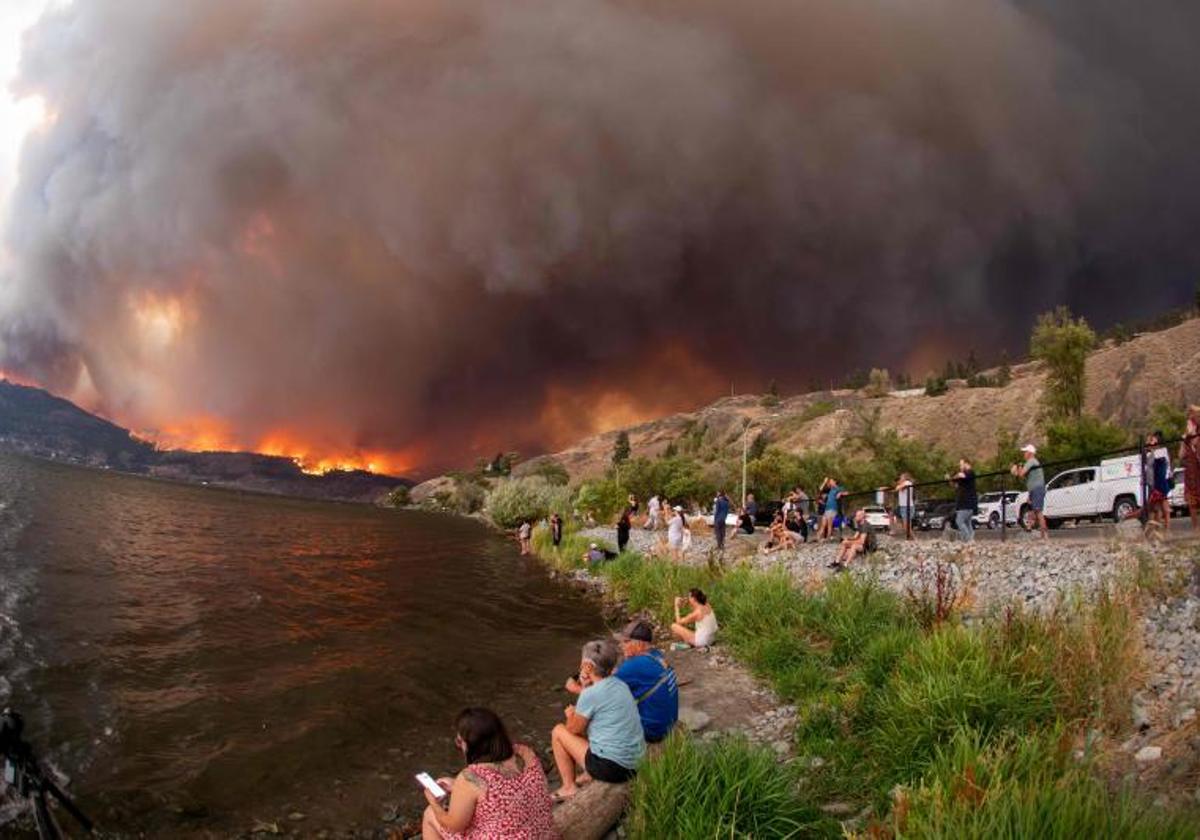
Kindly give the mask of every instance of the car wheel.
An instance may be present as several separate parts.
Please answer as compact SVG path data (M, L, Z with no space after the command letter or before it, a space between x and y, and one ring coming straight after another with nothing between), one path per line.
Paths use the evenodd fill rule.
M1135 502L1133 498L1128 496L1122 496L1115 501L1113 512L1113 517L1115 521L1120 522L1129 517L1136 508Z

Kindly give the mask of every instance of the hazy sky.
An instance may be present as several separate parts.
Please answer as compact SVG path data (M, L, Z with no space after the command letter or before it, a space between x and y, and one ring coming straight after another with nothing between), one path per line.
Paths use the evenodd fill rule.
M19 146L28 131L42 119L43 109L39 98L31 97L19 100L10 88L17 71L22 35L49 3L45 0L4 0L0 5L0 224L6 223L9 201L17 176L16 168ZM0 239L0 254L5 247Z
M25 42L19 85L44 97L51 116L27 140L5 237L12 264L0 272L0 364L162 440L287 452L395 453L388 465L455 465L511 448L531 453L621 421L694 406L727 392L830 385L854 370L880 366L921 376L971 349L987 362L1022 352L1037 313L1064 303L1103 327L1190 302L1200 269L1200 68L1200 3L1189 0L546 0L77 0L42 17ZM1 0L0 71L11 76L18 33L40 4ZM11 192L14 143L39 114L36 103L5 111L2 189Z

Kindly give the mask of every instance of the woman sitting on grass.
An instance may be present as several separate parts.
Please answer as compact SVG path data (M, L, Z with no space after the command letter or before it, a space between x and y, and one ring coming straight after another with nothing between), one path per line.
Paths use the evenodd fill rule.
M429 804L424 814L422 826L422 840L482 840L500 837L522 840L556 840L559 836L552 817L552 803L545 776L538 758L529 747L512 743L500 718L487 708L471 707L460 712L456 724L456 744L468 763L455 779L439 779L439 786L451 792L447 807L427 790L425 796Z
M619 658L619 651L611 638L586 643L583 648L579 681L583 687L576 705L565 707L565 723L555 726L552 732L552 750L563 785L553 794L556 800L561 801L576 795L578 784L593 780L621 784L632 778L645 752L644 735L638 708L627 684L612 676ZM577 781L575 773L577 765L586 771Z
M716 632L719 628L714 612L704 592L696 588L692 588L687 599L693 610L681 618L680 611L683 598L676 597L674 601L675 621L671 626L672 633L687 644L696 647L706 647L712 644ZM687 628L688 624L694 624L695 630Z

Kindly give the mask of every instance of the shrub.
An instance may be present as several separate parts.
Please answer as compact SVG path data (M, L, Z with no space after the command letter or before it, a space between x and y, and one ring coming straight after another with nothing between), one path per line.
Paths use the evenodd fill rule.
M982 635L959 627L944 627L930 635L903 658L883 689L872 697L865 710L865 719L870 721L867 739L884 779L895 782L909 782L920 777L939 751L961 728L973 729L983 739L1054 719L1054 688L1035 675L1011 672L993 659Z
M1094 603L1086 609L1076 600L1061 602L1048 616L1031 615L1016 607L1007 608L1002 620L989 625L986 634L997 661L1024 681L1037 682L1051 686L1058 715L1064 720L1116 727L1125 721L1132 691L1131 684L1137 669L1137 621L1131 593L1103 591L1094 597Z
M775 380L771 380L768 386L767 392L760 398L760 403L763 407L772 408L779 406L781 401L778 385Z
M575 508L581 515L593 517L597 522L610 522L627 502L627 495L617 483L610 479L594 479L583 482L580 486L575 497Z
M411 488L406 485L399 485L390 492L384 501L386 505L392 507L403 507L408 506L411 502Z
M892 390L892 384L890 374L886 369L874 368L869 372L867 385L865 391L866 396L875 398L887 396Z
M836 410L836 406L832 401L822 400L813 403L805 408L799 415L801 422L808 422L831 413Z
M657 759L644 765L632 785L627 827L631 837L658 840L729 837L748 838L783 838L810 835L827 818L797 795L797 771L779 765L774 752L733 738L705 745L679 734L669 738Z
M988 746L976 733L961 729L946 747L939 750L928 777L912 795L902 794L891 818L895 840L989 840L993 838L1127 838L1131 840L1179 840L1196 837L1196 820L1185 813L1172 813L1140 803L1128 790L1111 794L1086 762L1079 765L1071 756L1069 737L1054 728L1036 736L1007 737Z
M948 392L948 384L945 378L935 376L931 376L926 379L925 386L925 394L928 396L939 396Z
M513 476L522 478L531 477L540 477L550 484L560 486L566 486L570 480L570 475L564 466L554 458L548 457L542 457L521 464L513 470Z
M1094 456L1128 447L1131 442L1129 433L1121 428L1089 415L1052 421L1046 425L1046 444L1038 453L1043 464L1064 461L1086 460L1094 464Z
M544 518L554 511L566 511L569 507L570 499L566 489L552 485L540 477L527 477L499 481L487 494L485 507L488 515L497 525L507 528L515 527L525 520L536 521Z

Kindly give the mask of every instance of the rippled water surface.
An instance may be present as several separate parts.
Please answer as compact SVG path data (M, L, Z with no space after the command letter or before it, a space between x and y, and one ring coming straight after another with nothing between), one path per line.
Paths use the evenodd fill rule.
M471 521L188 487L0 455L0 701L24 711L32 740L71 781L71 789L103 827L166 836L240 831L300 811L305 828L377 825L386 804L416 802L410 774L421 769L443 772L454 768L450 729L454 713L466 703L488 703L503 713L515 735L543 743L565 699L552 688L576 667L578 644L604 628L597 607L517 557L513 545Z

